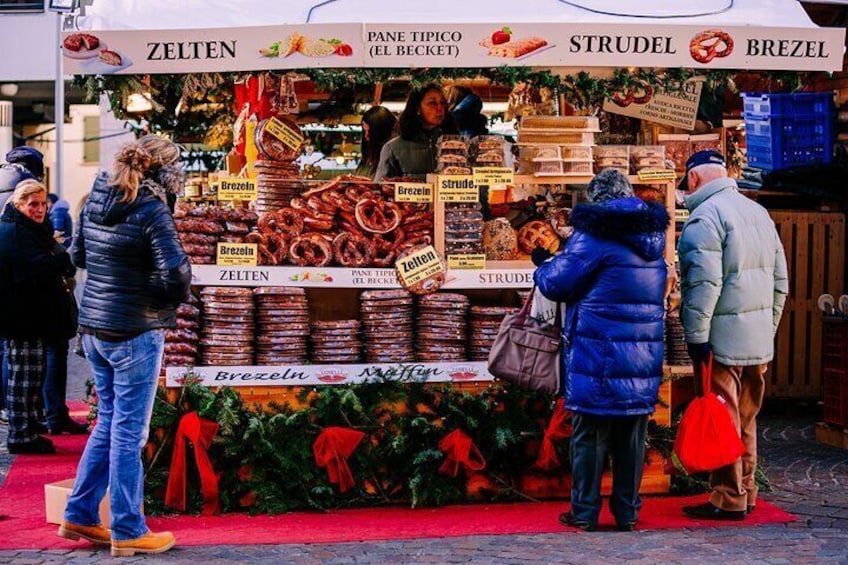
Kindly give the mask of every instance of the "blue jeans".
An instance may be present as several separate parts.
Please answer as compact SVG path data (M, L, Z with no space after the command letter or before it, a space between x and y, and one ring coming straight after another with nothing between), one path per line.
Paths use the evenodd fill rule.
M46 359L47 367L44 385L42 390L46 415L46 423L49 428L54 428L70 420L69 412L66 402L67 378L67 366L69 346L65 339L46 343Z
M572 417L573 431L570 446L572 465L572 501L571 512L577 519L597 525L601 504L601 480L608 453L612 456L613 485L610 500L610 509L617 523L621 525L631 522L635 523L642 504L639 491L644 463L648 416L605 417L574 413Z
M112 540L131 540L145 535L148 531L141 509L143 498L143 475L141 452L147 441L150 421L164 348L164 330L150 330L130 340L119 342L107 342L90 335L83 335L83 344L87 358L92 365L98 397L98 412L97 423L88 440L79 465L73 491L65 512L65 520L74 524L87 526L99 524L98 507L109 485Z
M0 408L6 409L6 392L8 387L9 373L6 342L6 339L0 339L0 364L0 388Z

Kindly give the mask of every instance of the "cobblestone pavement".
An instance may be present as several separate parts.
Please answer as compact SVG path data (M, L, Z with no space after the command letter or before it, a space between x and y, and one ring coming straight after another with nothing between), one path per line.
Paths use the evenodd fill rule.
M77 564L148 561L158 563L245 563L292 564L403 563L536 564L565 563L692 563L719 562L723 565L742 564L848 563L848 452L818 444L814 441L814 422L810 419L763 419L760 426L760 451L764 468L775 490L763 497L800 516L799 522L781 525L753 527L655 531L581 533L568 531L558 534L491 536L470 536L455 538L313 545L287 545L178 547L163 555L114 559L104 550L0 551L0 564L72 563ZM69 396L80 397L88 367L72 360ZM5 430L4 426L0 431L0 482L4 478L12 459L5 450Z

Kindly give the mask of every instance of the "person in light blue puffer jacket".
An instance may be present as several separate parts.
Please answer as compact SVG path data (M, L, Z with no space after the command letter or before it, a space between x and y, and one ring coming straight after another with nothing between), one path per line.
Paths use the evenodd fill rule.
M566 408L572 411L573 434L571 440L572 480L572 509L559 517L562 523L590 531L596 528L601 507L600 482L608 452L613 457L613 488L609 506L620 530L633 530L641 503L638 492L643 468L647 422L657 402L663 362L664 300L667 270L663 255L669 216L663 205L635 198L627 178L611 168L600 172L588 186L589 203L576 206L570 218L575 230L563 252L540 264L533 277L538 289L547 299L567 303L562 361ZM534 253L534 263L543 259L538 251Z
M723 156L715 151L702 151L692 155L687 163L687 176L681 185L690 191L684 199L691 215L683 227L678 245L681 273L682 311L681 315L689 351L696 369L695 384L699 388L701 367L713 357L711 389L725 400L746 448L746 453L733 464L713 472L709 481L713 490L709 503L683 508L686 514L700 519L741 520L755 508L757 493L754 477L756 466L756 417L760 409L764 393L767 364L774 356L774 340L788 291L787 266L783 248L773 222L765 209L738 192L736 182L728 177Z

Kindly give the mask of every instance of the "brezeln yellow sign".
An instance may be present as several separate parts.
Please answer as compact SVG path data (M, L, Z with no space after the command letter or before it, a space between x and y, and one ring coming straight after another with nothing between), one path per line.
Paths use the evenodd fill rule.
M407 288L416 284L427 278L444 271L444 264L435 248L431 244L416 252L396 261L395 265L400 279L403 286Z
M258 194L257 183L255 178L226 177L218 180L217 196L218 200L233 201L256 201Z
M475 185L496 186L510 185L514 183L514 169L507 167L475 167L473 170L473 176Z
M437 175L438 196L437 197L439 202L456 203L475 203L479 202L479 192L474 182L474 177L469 175Z
M638 170L637 174L639 181L673 181L677 179L676 172L672 169L649 168Z
M258 248L257 244L234 243L227 243L219 242L217 245L217 251L216 264L220 266L249 266L253 267L257 266L258 254Z
M447 257L448 269L465 270L483 270L486 266L486 254L461 254L459 255L448 255Z
M426 203L432 203L433 199L433 185L426 183L399 183L394 184L394 201L399 202Z
M284 144L291 149L295 151L299 149L304 141L304 137L289 127L284 123L275 117L271 117L265 126L265 130Z

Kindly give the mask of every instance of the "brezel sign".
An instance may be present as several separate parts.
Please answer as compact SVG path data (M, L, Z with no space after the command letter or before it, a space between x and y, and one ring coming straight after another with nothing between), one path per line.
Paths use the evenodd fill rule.
M66 72L74 74L139 74L216 72L308 68L495 67L499 66L570 67L675 67L809 71L834 71L841 70L845 32L843 28L668 25L582 23L568 24L498 22L490 24L472 23L444 24L367 24L353 23L284 25L253 27L166 30L118 30L63 33ZM491 43L492 32L507 26L513 31L508 42L495 45ZM82 32L96 38L97 47L88 50L78 39ZM99 54L104 44L110 53Z

